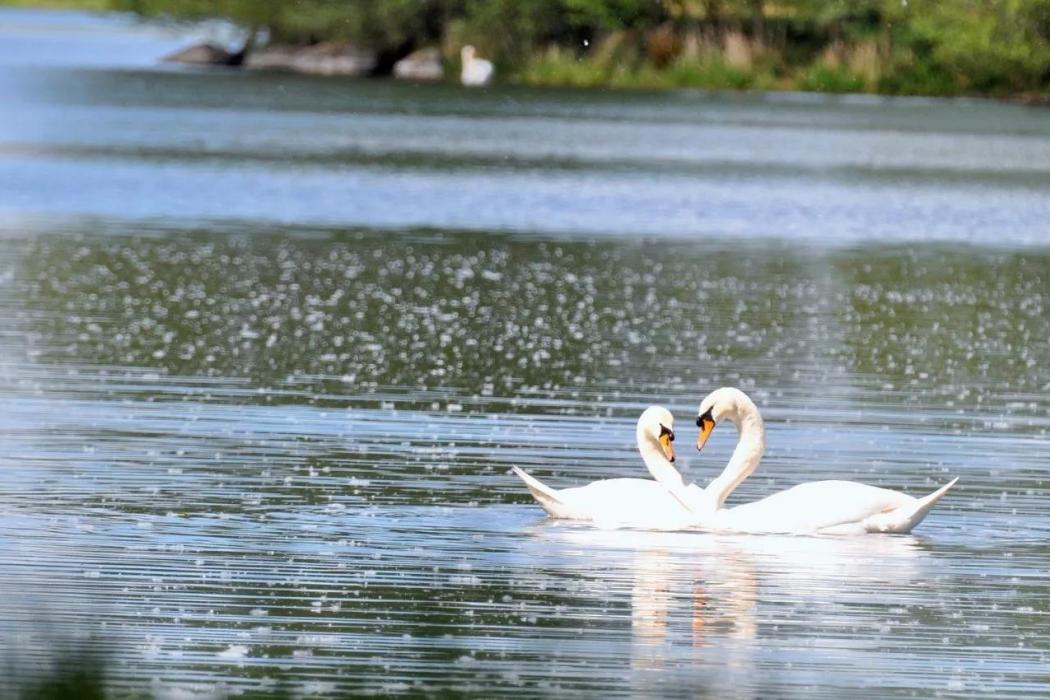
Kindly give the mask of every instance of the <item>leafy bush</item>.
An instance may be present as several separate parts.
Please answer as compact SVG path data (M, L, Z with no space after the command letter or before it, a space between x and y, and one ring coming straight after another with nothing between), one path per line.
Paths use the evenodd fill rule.
M896 63L878 82L878 92L885 94L904 95L949 96L959 94L959 87L954 76L937 63L930 61L918 61L910 60Z
M797 87L801 90L808 91L834 93L852 93L865 91L866 85L863 78L854 74L845 67L819 63L810 67L802 73L797 82Z

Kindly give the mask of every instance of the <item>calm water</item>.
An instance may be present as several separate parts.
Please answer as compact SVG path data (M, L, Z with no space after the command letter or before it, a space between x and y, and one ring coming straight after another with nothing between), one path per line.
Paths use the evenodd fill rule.
M0 432L0 658L3 696L84 649L104 656L113 687L176 697L284 689L323 696L349 692L837 698L843 695L1046 697L1050 679L1050 113L987 102L461 89L156 68L153 59L187 40L173 31L111 18L0 12ZM912 536L832 539L611 532L549 523L508 470L519 464L559 487L644 473L633 446L633 420L654 401L674 410L685 438L699 398L724 383L752 392L769 422L768 459L732 499L741 503L807 479L849 478L920 494L956 475L962 480ZM727 429L701 457L680 445L684 472L704 484L722 468L735 438Z

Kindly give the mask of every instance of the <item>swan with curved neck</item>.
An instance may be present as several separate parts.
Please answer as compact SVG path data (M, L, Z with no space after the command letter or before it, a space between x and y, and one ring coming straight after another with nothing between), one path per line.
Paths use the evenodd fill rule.
M466 86L485 86L491 81L494 69L493 64L489 61L478 57L475 47L471 45L464 45L461 50L461 83Z
M514 472L522 479L536 500L551 517L594 522L602 527L632 527L654 529L681 529L695 523L698 511L702 511L703 491L695 485L686 485L674 465L674 421L670 411L654 405L643 412L636 425L636 441L644 463L655 480L627 478L601 480L579 487L557 490L548 486L517 467L513 467Z
M848 481L820 481L804 483L755 502L729 508L724 507L725 500L757 468L765 449L765 429L758 408L745 393L735 388L721 388L705 397L698 410L697 425L700 429L696 449L702 450L716 425L728 421L738 427L738 443L725 469L704 491L713 510L699 515L699 523L704 529L745 533L841 534L884 533L907 533L921 521L937 501L956 483L957 478L925 497L915 498L896 491Z

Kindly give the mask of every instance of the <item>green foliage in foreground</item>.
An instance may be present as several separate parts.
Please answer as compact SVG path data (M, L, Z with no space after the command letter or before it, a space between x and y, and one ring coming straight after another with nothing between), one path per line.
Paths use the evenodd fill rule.
M23 690L20 696L24 700L105 700L109 695L105 686L105 682L101 674L90 669L82 669L78 668L68 672L55 674L55 676L40 681Z
M23 671L31 676L14 682L11 677L3 679L9 686L0 681L0 697L7 697L4 690L14 690L14 697L22 700L108 700L115 697L124 700L150 700L164 696L153 692L145 685L130 688L123 684L118 688L109 683L110 660L89 648L77 649L66 649L71 656L65 658L53 668L35 673ZM291 684L281 681L267 688L245 689L236 693L235 697L245 700L284 700L297 697ZM357 697L347 692L346 697ZM224 697L216 694L210 697Z
M62 4L136 12L144 16L189 19L224 17L247 28L267 29L273 41L293 44L324 40L361 42L395 56L423 46L440 46L454 65L459 46L469 42L498 63L502 78L536 84L584 86L758 88L880 92L898 94L1050 94L1050 0L714 0L290 0L58 0Z

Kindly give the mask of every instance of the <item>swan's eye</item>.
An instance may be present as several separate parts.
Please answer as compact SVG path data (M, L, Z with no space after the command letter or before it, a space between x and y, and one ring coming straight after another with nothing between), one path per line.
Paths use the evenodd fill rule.
M672 443L674 440L674 434L672 430L661 424L661 428L660 437L667 436Z
M705 419L714 422L711 415L713 410L713 408L699 415L696 421L696 427L703 427L703 423Z

